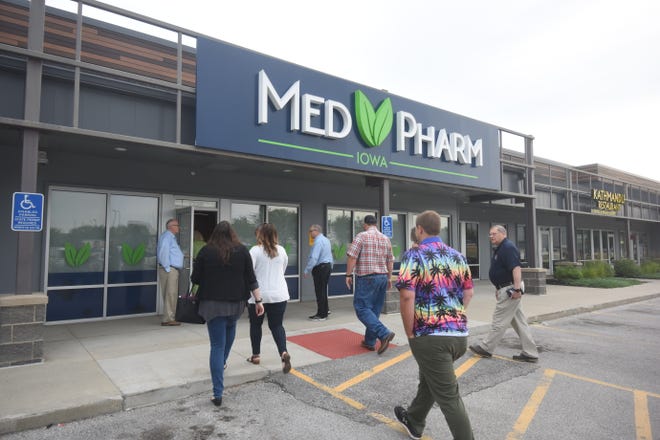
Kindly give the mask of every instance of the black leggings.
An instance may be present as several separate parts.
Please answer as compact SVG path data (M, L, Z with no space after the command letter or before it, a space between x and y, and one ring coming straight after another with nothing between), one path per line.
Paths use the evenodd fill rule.
M262 336L262 324L266 315L268 319L268 326L272 334L280 356L287 350L286 343L286 334L283 325L283 319L287 304L287 301L275 303L264 303L265 314L257 317L255 304L248 304L248 309L250 324L250 336L253 355L259 355Z

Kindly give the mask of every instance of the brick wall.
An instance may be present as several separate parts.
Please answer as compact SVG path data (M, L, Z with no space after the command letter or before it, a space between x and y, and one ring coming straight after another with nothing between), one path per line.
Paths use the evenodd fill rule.
M0 295L0 367L4 367L34 363L43 362L43 327L45 319L47 296L40 293L26 295Z

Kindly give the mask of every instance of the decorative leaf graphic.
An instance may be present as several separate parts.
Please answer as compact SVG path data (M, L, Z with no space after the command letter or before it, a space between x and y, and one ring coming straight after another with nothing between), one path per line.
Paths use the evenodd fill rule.
M91 243L85 243L78 251L74 246L69 243L65 243L65 260L67 264L71 267L78 267L85 263L89 259L91 252Z
M78 267L85 263L89 258L91 253L91 244L89 243L85 243L78 251L78 253L75 260L76 262L76 267Z
M366 144L370 147L374 147L380 145L389 134L392 128L393 118L393 112L390 98L385 99L381 104L376 112L371 103L364 93L359 90L355 91L355 105L356 119L359 133Z
M374 139L372 128L374 120L376 119L375 112L371 103L363 92L358 89L355 93L355 107L358 130L362 138L368 146L372 147L376 145Z
M143 259L145 252L145 244L143 243L140 244L134 249L125 242L122 246L122 257L125 263L129 265L136 265Z
M344 256L346 255L347 246L346 244L343 244L339 245L332 245L332 251L333 257L335 260L339 260Z
M122 258L125 263L131 265L132 255L133 255L133 251L130 245L123 243L121 252L122 254Z
M65 243L65 260L67 264L71 267L76 267L75 264L75 257L77 253L76 249L69 243Z
M390 133L393 121L393 112L390 98L386 98L381 104L376 112L376 116L373 128L374 140L376 145L380 145Z

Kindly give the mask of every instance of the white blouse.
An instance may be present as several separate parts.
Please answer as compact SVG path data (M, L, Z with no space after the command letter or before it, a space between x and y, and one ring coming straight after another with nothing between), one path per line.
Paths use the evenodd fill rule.
M286 301L290 299L288 288L284 275L288 264L288 256L283 246L277 245L278 255L273 258L269 257L264 250L262 245L258 246L253 246L250 251L263 303L274 303ZM252 296L248 302L254 305L254 299Z

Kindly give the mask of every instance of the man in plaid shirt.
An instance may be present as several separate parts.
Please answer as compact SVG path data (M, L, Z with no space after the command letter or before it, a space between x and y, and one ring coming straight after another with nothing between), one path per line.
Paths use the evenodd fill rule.
M393 267L393 254L390 240L378 230L376 217L368 214L364 219L364 231L356 235L347 252L348 256L346 282L347 287L351 290L353 279L353 274L355 270L355 289L353 302L357 317L366 327L364 339L360 345L374 352L377 338L380 342L378 354L385 352L395 335L378 319L385 300L386 290L391 287L391 275Z

